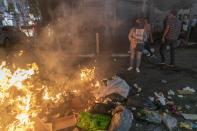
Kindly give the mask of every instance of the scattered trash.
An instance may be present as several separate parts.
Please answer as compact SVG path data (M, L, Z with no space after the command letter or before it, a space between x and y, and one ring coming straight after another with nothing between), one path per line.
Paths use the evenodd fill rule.
M165 124L167 128L171 131L176 127L177 127L177 119L176 119L173 117L169 115L167 115L166 112L162 118L163 123Z
M156 110L157 108L157 106L150 100L148 99L144 101L143 106L148 109L151 110Z
M186 90L177 90L178 93L182 95L190 95L195 94L193 92Z
M141 89L136 83L133 85L133 88L137 90L138 94L139 93L142 91L142 87Z
M140 96L140 94L136 94L136 96Z
M172 99L172 97L170 96L166 97L169 99Z
M109 127L111 120L111 116L99 114L93 114L85 112L81 112L79 115L79 119L77 123L77 127L81 128L85 130L89 130L93 131L100 130L107 130Z
M90 108L89 112L95 114L109 114L112 112L110 112L114 107L115 105L111 103L106 104L102 103L97 103L92 106Z
M130 96L127 101L126 104L129 109L134 108L132 107L144 108L143 105L143 100L144 102L143 98L142 98L138 96Z
M180 98L183 98L185 96L181 95L176 95Z
M72 114L71 116L67 116L63 118L58 118L60 119L53 120L53 124L52 122L53 126L53 130L56 130L54 131L64 129L66 128L75 126L77 122L76 121L76 120Z
M131 111L132 109L132 111L136 111L136 107L132 107Z
M118 106L118 108L117 106L113 113L113 117L111 121L110 128L109 126L109 131L129 131L129 130L131 127L133 119L133 115L131 111L122 106Z
M75 128L71 131L79 131L79 129L77 128Z
M194 94L196 92L193 88L187 87L185 88L184 88L181 90L177 90L178 93L184 95Z
M138 85L135 83L133 86L133 88L138 88Z
M191 106L187 105L185 105L185 107L187 110L191 109Z
M159 94L155 92L154 93L155 97L156 95L156 99L155 100L159 102L162 106L165 106L166 104L166 99L163 94L164 93L159 93Z
M147 99L143 99L142 97L136 96L133 96L129 97L126 103L128 108L131 109L134 107L141 109L148 108L146 109L155 110L157 109L157 107L155 104L154 105L152 101Z
M124 97L119 94L114 93L112 94L111 94L105 97L105 100L107 98L111 99L112 102L122 102L126 99Z
M176 105L166 105L166 109L170 110L171 112L177 115L180 115L180 112L178 110Z
M197 114L187 114L183 113L181 114L185 119L190 120L197 120Z
M141 92L142 90L142 88L138 88L138 90L136 91Z
M139 112L137 114L140 119L145 120L149 122L156 123L158 124L161 123L162 119L162 116L158 113L157 112L146 109L144 109Z
M38 118L34 118L34 123L35 121L34 125L34 127L35 125L34 130L39 131L53 131L53 130L52 126L53 127L52 123L46 123L42 121L42 120ZM18 130L21 131L25 129L18 128L14 130Z
M166 84L169 82L166 80L161 80L161 83Z
M115 93L120 95L125 98L127 98L130 90L132 88L126 83L127 82L119 77L115 77L115 78L112 79L114 80L110 80L107 82L107 86L104 86L95 91L95 97L98 99L109 95Z
M152 100L150 101L154 102L154 97L149 96L149 98L148 96L149 100Z
M188 87L184 87L186 88L183 88L183 90L191 91L191 92L195 93L196 91L192 88Z
M168 93L168 95L170 95L174 96L175 94L175 92L171 90L169 90Z
M195 129L197 129L197 124L195 124L191 122L180 122L179 126L183 128L190 129L190 130Z

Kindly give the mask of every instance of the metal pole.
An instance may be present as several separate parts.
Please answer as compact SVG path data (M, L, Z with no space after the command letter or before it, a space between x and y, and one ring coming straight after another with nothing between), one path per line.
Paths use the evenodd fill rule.
M99 33L96 33L96 54L99 55L100 51L99 38Z

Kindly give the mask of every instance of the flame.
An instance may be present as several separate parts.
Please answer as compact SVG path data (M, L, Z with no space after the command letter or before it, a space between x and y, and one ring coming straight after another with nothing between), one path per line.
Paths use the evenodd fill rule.
M9 125L6 127L5 128L10 131L14 131L18 128L25 130L29 128L33 127L32 123L30 119L32 112L30 112L30 109L33 103L32 94L29 89L33 87L32 86L24 84L25 81L31 78L31 76L35 74L38 69L37 65L34 62L30 67L30 64L27 70L18 68L15 72L12 73L6 66L6 62L4 60L0 66L0 106L4 107L5 105L8 106L12 106L13 110L10 111L8 115L15 116L14 119L15 118L12 123L5 123ZM20 95L15 94L14 90L16 90L22 94ZM0 121L0 125L4 125L1 123Z
M80 77L81 75L81 80L84 81L91 81L95 79L95 69L97 68L93 67L92 69L88 69L88 68L81 69L81 74Z
M33 76L39 73L39 69L36 63L28 64L27 69L23 69L17 68L15 64L12 65L15 71L11 71L6 64L6 61L3 61L0 66L0 117L0 130L13 131L34 131L35 127L35 123L34 118L38 117L38 114L45 110L45 106L49 103L54 103L54 105L58 105L57 103L65 102L63 98L66 94L65 91L59 90L56 92L54 92L54 87L43 85L39 86L35 86L36 82L33 80ZM97 88L100 87L100 83L96 80L95 75L95 67L90 69L86 68L82 69L80 75L81 79L81 83L86 83L86 85L88 81L88 86ZM77 95L78 95L82 92L78 89L73 89L72 92ZM42 102L38 103L38 98ZM41 98L40 96L41 93Z

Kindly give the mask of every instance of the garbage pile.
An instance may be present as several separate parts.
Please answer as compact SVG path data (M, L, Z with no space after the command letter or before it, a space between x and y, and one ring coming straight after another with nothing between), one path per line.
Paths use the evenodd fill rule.
M179 129L186 129L191 130L197 128L197 123L194 122L197 120L197 115L184 113L181 107L176 105L177 104L173 101L173 97L180 98L179 95L185 96L186 95L195 95L195 90L189 87L184 88L181 90L177 90L177 93L170 89L167 93L167 97L161 92L154 92L152 97L145 98L140 94L144 91L135 83L131 88L126 82L126 81L117 76L109 80L103 80L100 87L92 92L95 98L94 100L90 100L90 106L84 111L72 114L70 116L53 121L53 130L67 129L74 131L101 131L127 131L132 130L132 127L137 125L138 122L142 124L147 123L154 124L157 126L162 125L167 130L171 131ZM190 108L189 106L186 108Z

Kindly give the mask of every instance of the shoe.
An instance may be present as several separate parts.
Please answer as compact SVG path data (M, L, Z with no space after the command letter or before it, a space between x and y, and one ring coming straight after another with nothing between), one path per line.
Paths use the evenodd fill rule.
M153 54L154 55L149 56L152 58L155 58L156 60L157 56Z
M145 56L150 57L152 55L149 53Z
M127 70L130 71L134 68L130 66Z
M140 69L138 68L136 68L136 72L139 73L140 73Z
M164 62L160 62L159 65L166 65L166 63Z
M171 64L167 65L171 68L175 68L176 66Z

